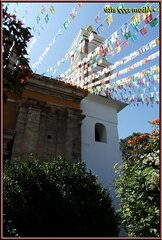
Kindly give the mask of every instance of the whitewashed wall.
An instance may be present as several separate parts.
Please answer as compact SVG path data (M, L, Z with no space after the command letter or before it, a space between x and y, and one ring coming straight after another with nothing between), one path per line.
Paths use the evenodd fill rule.
M81 133L81 152L82 160L86 160L87 169L91 169L94 174L98 176L100 181L105 188L109 189L111 196L114 198L114 192L112 188L113 186L113 182L115 175L113 168L114 164L118 162L121 163L121 154L119 148L119 142L117 124L117 111L119 111L126 106L116 101L112 101L102 97L89 94L87 97L82 100L81 104L81 108L83 113L86 117L83 119ZM95 141L95 123L102 123L106 127L107 137L107 143L104 143ZM116 205L116 201L114 200L114 206Z

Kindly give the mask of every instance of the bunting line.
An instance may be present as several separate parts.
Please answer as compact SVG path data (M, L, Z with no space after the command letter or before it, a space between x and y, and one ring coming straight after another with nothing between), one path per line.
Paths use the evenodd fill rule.
M149 76L149 75L153 74L152 75L156 73L159 73L160 69L161 68L157 65L153 65L153 66L147 69L145 69L130 76L124 78L115 82L116 83L109 84L111 83L106 84L107 87L111 86L115 87L113 86L116 86L116 84L118 85L122 85L128 83L130 80L130 78L133 82L135 78L140 78L140 79L144 78L145 74Z
M155 65L154 66L132 75L126 78L119 80L114 83L106 84L102 86L94 87L89 90L91 93L108 97L112 97L114 99L122 101L131 104L131 103L135 104L140 103L138 102L149 104L149 100L153 105L153 101L156 100L157 104L159 103L159 97L157 93L159 93L158 89L159 87L159 73L160 69L159 66Z
M146 57L143 59L119 71L118 71L115 73L106 78L95 82L87 85L87 88L92 88L90 87L96 86L102 83L107 83L105 82L110 81L117 77L119 77L121 75L128 73L128 72L137 68L155 59L159 57L159 51L158 51L154 53L147 57ZM86 87L85 88L86 90Z
M97 47L94 51L88 54L86 58L83 59L84 64L85 63L88 63L92 56L92 55L94 56L98 55L99 56L100 51L100 47ZM104 41L103 45L103 47L105 43L107 44L106 47L109 48L108 44L109 44L108 40L111 39L111 38L114 34L115 32L115 36L116 34L120 29L121 31L122 26L126 23L128 22L126 22L120 26L120 28L112 34L111 35L109 38ZM58 63L54 65L54 66L47 70L49 71L46 72L49 72L53 70L54 70L54 73L52 74L53 76L56 72L57 71L56 68L60 66L59 60ZM119 46L115 48L116 52L117 55L120 51L120 46ZM131 41L134 41L137 34L137 33L141 33L142 32L138 31L134 34L134 39ZM110 54L111 56L115 56L112 53L112 51L110 51L106 54ZM134 17L138 14L134 14L129 20L130 21ZM67 58L66 56L65 61L61 62L63 63L67 60L68 60L68 54L64 54L67 55ZM120 44L121 45L126 43L126 41L125 41ZM144 22L144 19L140 22L141 24L143 20ZM133 23L132 21L129 25ZM145 24L143 27L144 27L147 25ZM160 15L155 16L157 17ZM151 6L154 4L150 5ZM110 48L109 50L111 50Z
M101 76L114 70L119 66L122 66L132 60L141 55L147 51L148 51L159 45L159 38L155 38L148 43L144 45L137 50L131 53L122 59L115 62L114 64L104 68L103 70L96 72L98 73L93 73L85 78L85 85L90 82L91 84L91 81L96 79ZM87 69L84 68L84 75L85 77L85 73L92 72L93 70L96 66L96 64L91 65L93 66L87 68ZM61 74L61 77L65 77L68 78L67 75L71 75L72 74L72 70L71 72L68 71L63 74ZM78 64L78 68L82 68L80 67L84 65L79 65L80 63ZM99 84L99 81L94 83L97 84L95 85ZM76 77L74 77L74 82L76 81ZM154 56L155 55L151 56L154 57ZM75 69L76 68L72 69L75 70ZM69 77L72 78L72 76ZM100 81L102 81L101 79ZM86 68L86 65L85 66Z
M64 23L62 27L58 30L57 34L53 37L53 39L49 44L48 46L41 55L38 60L38 61L35 62L32 66L32 68L36 67L40 65L44 58L52 47L56 41L56 40L68 27L72 22L72 21L77 15L77 11L80 7L80 6L79 2L76 6L77 7L74 7L69 15L69 16Z

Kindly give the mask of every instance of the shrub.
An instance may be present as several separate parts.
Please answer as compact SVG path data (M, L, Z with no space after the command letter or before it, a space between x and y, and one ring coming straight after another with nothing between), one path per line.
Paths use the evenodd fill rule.
M41 163L33 157L27 160L6 161L4 165L4 212L6 221L11 221L13 229L16 229L19 236L47 236L117 236L118 232L117 225L117 220L111 205L111 200L108 192L101 187L96 178L91 172L86 172L85 162L68 162L60 158L50 161ZM6 224L4 224L4 232L7 236L11 236L11 230L9 233L6 228Z
M115 182L117 194L121 198L121 202L119 210L119 214L121 221L122 226L125 228L129 236L148 237L158 237L160 230L159 220L160 190L159 163L159 131L158 127L159 121L152 121L151 124L156 125L156 129L149 134L141 134L137 133L125 139L121 140L121 148L123 155L123 166L117 166L119 165L114 166L115 170L118 175L118 177Z

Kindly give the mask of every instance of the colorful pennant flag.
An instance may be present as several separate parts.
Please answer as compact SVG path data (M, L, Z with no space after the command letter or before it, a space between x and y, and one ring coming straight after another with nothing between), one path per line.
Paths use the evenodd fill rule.
M49 20L49 18L48 14L46 14L45 19L44 17L46 24L47 24Z
M124 36L125 38L127 40L131 37L131 33L130 30L127 34L126 32Z
M127 47L129 43L129 41L124 41L123 43L123 47Z
M125 32L126 33L130 32L129 31L128 23L126 23L124 24Z
M151 27L155 27L158 23L158 18L155 18L150 22L149 23Z
M106 23L109 25L111 25L113 21L112 14L109 14L106 18Z
M97 23L101 22L100 21L100 20L99 16L96 16L95 21Z
M38 15L36 19L37 23L38 25L40 21L40 17Z
M120 29L123 36L129 32L129 28L127 23L126 23L120 27L122 28Z
M77 15L77 9L75 7L70 14L70 16L73 20Z
M102 31L103 33L104 27L103 29L103 24L101 24L101 26L100 24L98 28L97 26L97 31L99 35Z
M121 50L120 44L116 49L116 53L118 54Z
M120 41L121 40L117 39L116 44L117 47L120 46Z
M43 13L44 15L45 10L44 6L42 6L40 11L42 15Z
M141 30L140 28L140 32L143 36L144 35L147 33L147 28L144 26Z
M118 38L118 32L117 31L115 32L111 35L111 42L112 44L115 43Z
M70 20L68 19L63 23L65 24L63 24L65 29L67 29L70 23Z
M153 19L153 17L151 13L148 15L147 15L144 21L146 24L150 23Z
M55 12L54 6L50 6L50 8L49 9L52 14Z
M141 21L140 16L140 14L138 13L136 14L132 17L132 22L133 22L135 26L139 25Z

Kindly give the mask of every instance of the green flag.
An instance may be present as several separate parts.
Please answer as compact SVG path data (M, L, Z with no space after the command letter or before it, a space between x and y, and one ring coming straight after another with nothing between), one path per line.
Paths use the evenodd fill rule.
M149 23L151 27L155 27L158 23L158 19L156 18L155 18L150 22Z
M131 32L130 31L126 33L125 32L124 38L125 36L126 40L129 40L127 39L131 37Z

